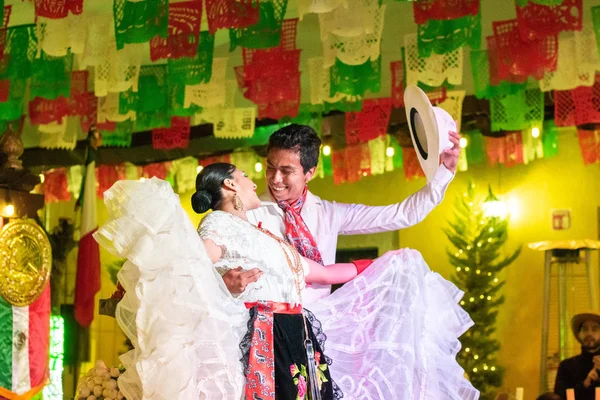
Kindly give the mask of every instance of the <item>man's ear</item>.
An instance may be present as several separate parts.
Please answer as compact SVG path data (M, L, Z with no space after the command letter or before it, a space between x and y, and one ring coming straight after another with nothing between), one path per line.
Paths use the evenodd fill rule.
M308 183L314 176L315 170L316 172L316 167L312 167L305 175L305 183Z

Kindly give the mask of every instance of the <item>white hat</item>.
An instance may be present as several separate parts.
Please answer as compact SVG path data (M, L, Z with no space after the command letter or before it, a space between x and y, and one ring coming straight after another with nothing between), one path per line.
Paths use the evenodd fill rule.
M450 114L441 108L432 106L427 96L421 89L413 85L409 85L405 90L404 99L406 114L412 141L420 164L426 176L428 182L432 180L439 166L439 156L444 150L452 148L452 143L450 142L448 132L451 131L457 132L457 127L456 123Z

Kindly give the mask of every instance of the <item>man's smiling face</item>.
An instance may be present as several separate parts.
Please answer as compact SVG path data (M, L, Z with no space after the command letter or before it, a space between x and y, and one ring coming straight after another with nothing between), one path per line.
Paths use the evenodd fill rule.
M293 202L301 196L308 181L313 177L315 167L305 173L300 162L300 156L299 152L289 149L271 148L267 156L267 163L266 176L267 184L273 197L277 201Z

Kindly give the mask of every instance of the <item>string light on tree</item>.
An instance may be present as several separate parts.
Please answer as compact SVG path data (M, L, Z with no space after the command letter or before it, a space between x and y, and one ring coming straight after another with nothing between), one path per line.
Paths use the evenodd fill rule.
M202 165L198 165L196 169L196 173L200 173L203 169L203 166Z
M482 207L484 215L489 218L493 218L506 219L508 215L508 210L506 204L500 200L494 195L490 185L488 195L483 204Z
M508 225L507 212L502 212L501 202L495 197L490 188L487 194L477 195L474 186L471 182L465 195L458 198L453 219L445 232L452 246L447 253L452 265L456 270L451 279L465 294L460 303L476 324L460 338L465 350L457 355L457 359L465 371L472 371L469 377L472 383L481 393L481 400L494 400L495 389L502 386L503 369L498 366L492 367L496 362L496 354L501 345L494 339L495 323L499 308L504 299L500 292L504 282L498 278L498 274L518 256L519 250L512 253L503 249L507 236ZM487 362L480 363L482 358ZM501 257L506 253L509 257Z
M43 174L39 174L40 182L41 183L43 184L45 181L45 175Z
M466 148L468 144L468 140L464 137L462 137L459 142L461 148Z
M328 156L331 154L331 147L328 145L324 145L322 149L322 151L323 155Z
M537 127L533 127L531 131L531 134L533 138L538 138L540 135L540 129Z
M393 147L392 148L391 146L386 148L386 156L389 157L393 157L395 155L395 151Z
M262 172L263 168L262 162L257 162L254 167L256 172Z

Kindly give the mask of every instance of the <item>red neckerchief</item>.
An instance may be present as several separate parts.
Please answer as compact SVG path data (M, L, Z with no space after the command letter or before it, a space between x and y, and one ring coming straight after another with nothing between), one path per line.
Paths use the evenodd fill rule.
M277 201L278 206L284 211L284 221L286 229L286 237L289 243L293 245L301 255L318 263L324 265L321 254L318 248L315 240L308 228L301 215L301 211L307 196L307 188L306 186L301 197L294 202Z

